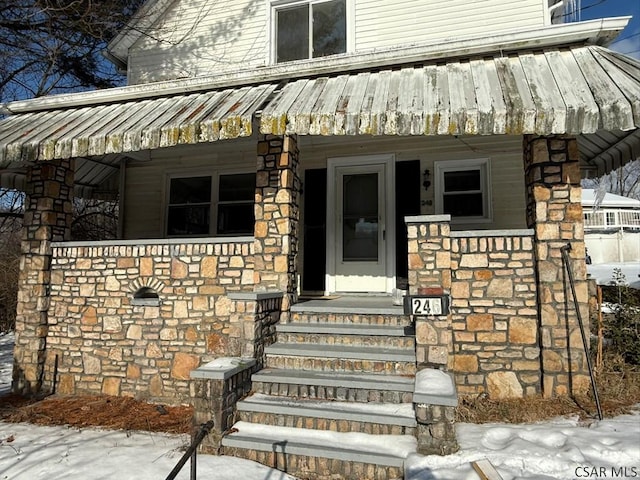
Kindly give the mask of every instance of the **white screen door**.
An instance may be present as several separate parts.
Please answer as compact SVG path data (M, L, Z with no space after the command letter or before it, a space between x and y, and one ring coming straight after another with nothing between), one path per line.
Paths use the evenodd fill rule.
M336 195L335 210L335 292L385 292L387 287L386 235L385 176L386 164L375 165L335 166L335 191Z

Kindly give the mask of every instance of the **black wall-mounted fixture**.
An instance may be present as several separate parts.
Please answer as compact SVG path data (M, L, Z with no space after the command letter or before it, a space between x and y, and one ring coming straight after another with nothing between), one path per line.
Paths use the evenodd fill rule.
M423 179L423 180L422 184L426 192L427 191L431 185L430 176L431 174L429 169L425 169L422 175Z

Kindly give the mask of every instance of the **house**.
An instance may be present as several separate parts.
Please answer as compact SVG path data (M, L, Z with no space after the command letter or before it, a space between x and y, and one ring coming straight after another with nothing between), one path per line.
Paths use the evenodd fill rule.
M582 202L584 213L585 243L591 262L595 264L611 263L640 262L640 200L604 192L598 198L598 191L590 189L582 189Z
M589 389L589 376L574 304L587 317L588 298L580 172L603 174L630 160L623 152L640 149L640 64L605 47L628 25L629 17L563 24L571 2L512 0L391 2L382 0L240 0L224 4L194 0L150 0L108 48L108 57L128 72L127 87L14 102L2 107L8 116L0 122L0 160L5 184L20 185L28 192L15 348L14 391L92 392L195 404L197 421L216 420L206 446L270 464L308 478L400 478L404 458L412 451L446 453L456 449L453 418L458 396L519 397L529 395L561 396ZM74 195L118 195L121 207L121 240L105 242L69 242L70 202ZM406 291L407 309L394 303ZM566 285L568 267L576 283Z

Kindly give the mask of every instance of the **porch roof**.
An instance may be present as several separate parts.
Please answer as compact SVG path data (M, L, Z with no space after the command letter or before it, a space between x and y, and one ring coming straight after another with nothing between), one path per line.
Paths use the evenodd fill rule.
M600 174L640 154L640 62L596 45L523 49L507 54L491 54L445 60L439 59L414 65L385 66L334 74L227 88L204 87L187 93L176 85L165 91L155 89L151 94L137 86L117 89L112 98L106 97L104 91L86 95L84 104L49 101L49 105L37 109L38 102L0 122L0 169L15 167L24 162L74 157L82 159L75 181L88 187L99 185L113 174L113 166L124 153L249 136L258 111L261 133L311 135L430 135L571 134L580 135L582 160ZM3 171L3 184L17 172ZM97 103L96 98L110 98Z

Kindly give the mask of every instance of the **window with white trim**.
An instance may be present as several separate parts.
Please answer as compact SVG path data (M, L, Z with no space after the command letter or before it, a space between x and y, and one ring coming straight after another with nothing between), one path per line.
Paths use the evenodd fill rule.
M327 56L347 52L347 39L346 0L307 0L303 1L273 1L275 59L276 63Z
M254 235L254 198L256 177L255 173L223 173L185 177L172 175L168 180L168 199L166 217L166 235L170 237L181 236L236 235Z
M436 214L450 214L454 223L478 223L492 221L489 159L474 159L472 160L463 160L435 162L436 187L435 194L435 200Z

